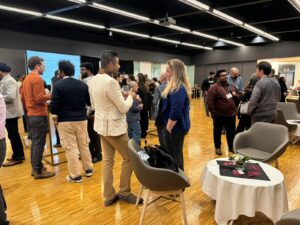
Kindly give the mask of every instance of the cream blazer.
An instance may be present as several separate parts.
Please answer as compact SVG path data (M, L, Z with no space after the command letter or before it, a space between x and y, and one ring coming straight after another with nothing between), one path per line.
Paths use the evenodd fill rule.
M121 89L117 81L110 76L106 74L96 74L88 83L91 102L92 107L95 111L94 130L99 134L105 136L118 136L127 133L127 129L126 114L133 104L133 100L132 96L128 96L126 100L124 98L122 94Z

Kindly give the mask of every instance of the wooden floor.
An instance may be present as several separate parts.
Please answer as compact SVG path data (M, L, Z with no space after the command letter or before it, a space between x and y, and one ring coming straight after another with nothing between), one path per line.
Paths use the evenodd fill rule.
M24 163L13 167L0 169L0 182L3 188L8 207L8 215L11 225L41 225L68 224L92 225L104 224L129 225L138 224L142 207L137 207L120 202L111 207L104 208L102 194L102 163L96 163L93 177L84 179L83 183L79 184L68 183L65 178L67 174L67 165L63 164L56 167L47 166L49 170L54 170L58 174L53 178L42 180L35 180L30 176L31 170L29 154L29 149L26 149L26 159ZM208 161L215 158L212 134L212 120L205 116L203 104L200 99L192 100L191 113L192 128L185 140L184 151L185 168L191 184L190 188L186 189L185 193L188 221L190 225L215 225L214 214L215 203L201 191L200 176L203 168ZM286 181L290 210L300 207L300 149L299 145L289 146L284 155L280 158L279 162ZM145 224L151 224L155 225L166 224L173 225L182 224L180 203L161 199L148 206L145 218ZM252 218L241 216L233 223L237 225L268 225L274 224L261 213L257 213L256 217ZM115 187L119 187L120 157L117 156L115 166ZM137 194L139 185L133 174L132 179L132 191ZM150 144L158 143L157 137L150 134L148 140ZM227 156L227 150L225 138L223 135L223 156ZM8 140L8 151L7 156L11 156L11 148Z

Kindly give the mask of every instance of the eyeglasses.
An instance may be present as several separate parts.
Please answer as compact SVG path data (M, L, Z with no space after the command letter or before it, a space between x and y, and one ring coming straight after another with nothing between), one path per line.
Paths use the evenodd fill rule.
M224 77L228 76L228 74L221 74L220 77Z

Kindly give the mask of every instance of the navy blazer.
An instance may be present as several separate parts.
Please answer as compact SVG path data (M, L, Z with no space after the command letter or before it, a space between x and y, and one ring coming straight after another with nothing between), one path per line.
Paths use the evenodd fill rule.
M164 125L166 126L169 119L174 120L172 121L177 121L176 125L173 127L172 132L177 132L179 131L188 132L190 128L190 119L189 115L190 107L190 103L187 92L183 85L181 85L179 89L168 95L167 98L163 98L162 101L162 108Z

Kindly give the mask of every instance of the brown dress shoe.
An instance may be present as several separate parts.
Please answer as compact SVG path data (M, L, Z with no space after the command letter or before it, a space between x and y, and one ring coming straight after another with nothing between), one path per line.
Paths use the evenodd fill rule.
M34 173L34 179L42 179L49 178L55 176L55 173L53 172L47 171L42 169L40 172L39 172L35 170Z
M2 164L3 167L8 167L13 166L19 164L20 164L24 161L20 160L12 160L8 161Z
M216 148L215 150L215 154L220 155L222 155L222 152L220 148Z
M43 167L42 170L47 171L47 167ZM34 176L34 170L32 170L31 175L32 176Z
M125 196L123 195L119 195L119 199L126 202L130 204L136 204L137 198L134 194L131 193ZM143 200L140 196L139 200L138 204L139 204L143 203Z
M108 200L107 199L104 203L105 208L106 207L110 206L116 202L117 202L119 198L118 195L116 195L112 198L114 199Z

